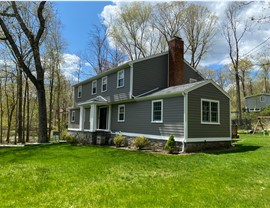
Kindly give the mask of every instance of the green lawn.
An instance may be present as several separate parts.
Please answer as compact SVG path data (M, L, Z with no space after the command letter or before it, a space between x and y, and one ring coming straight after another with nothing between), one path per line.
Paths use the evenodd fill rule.
M34 146L22 148L0 149L0 207L51 207L70 207L148 207L243 207L270 207L270 136L263 136L242 135L234 150L213 153L202 153L186 155L163 155L134 151L121 150L108 147L90 146L71 146L67 144L58 144L42 146Z

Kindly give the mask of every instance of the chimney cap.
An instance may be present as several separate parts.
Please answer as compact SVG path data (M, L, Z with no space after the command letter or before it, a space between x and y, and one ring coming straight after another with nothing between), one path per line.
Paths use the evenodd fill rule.
M177 37L176 35L171 38L173 39L177 39L182 40L182 38L178 36Z

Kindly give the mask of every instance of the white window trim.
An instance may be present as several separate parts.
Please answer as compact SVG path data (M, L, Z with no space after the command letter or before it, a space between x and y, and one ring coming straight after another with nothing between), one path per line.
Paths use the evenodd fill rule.
M92 95L97 94L97 80L93 80L95 81L92 81ZM96 85L96 92L94 93L93 94L94 84Z
M76 119L75 118L75 114L76 116L75 111L71 111L71 122L74 123Z
M120 71L118 71L117 74L117 88L119 88L124 87L125 83L125 74L124 70L122 70ZM119 74L122 72L123 72L123 85L121 86L119 86Z
M163 100L162 99L160 100L153 100L152 102L151 117L151 122L154 123L163 123ZM153 110L154 110L153 106L154 108L154 103L156 103L157 102L161 102L161 120L159 121L154 121Z
M108 88L108 77L106 76L104 77L102 77L101 84L101 92L106 92ZM106 90L103 90L103 81L106 77Z
M266 102L266 100L264 96L260 96L260 102Z
M217 100L205 99L201 99L201 124L205 124L216 125L220 125L220 102ZM218 104L218 122L211 122L213 121L207 122L203 121L203 108L202 110L203 104L202 106L203 101L209 102L211 102L209 103L214 102ZM211 104L210 106L210 121L211 119Z
M82 85L78 86L78 88L77 97L80 98L82 97Z
M125 106L123 103L122 105L118 105L118 113L117 116L118 114L117 121L120 122L125 122ZM123 115L124 119L123 120L119 120L120 110L121 107L124 107L124 117Z

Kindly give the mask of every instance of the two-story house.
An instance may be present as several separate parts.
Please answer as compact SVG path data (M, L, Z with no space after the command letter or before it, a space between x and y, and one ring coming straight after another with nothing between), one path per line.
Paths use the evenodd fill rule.
M91 140L100 133L105 132L112 134L122 133L124 136L133 137L142 135L153 140L162 140L166 141L170 135L174 135L176 140L182 143L182 150L187 151L195 147L197 148L214 145L215 146L231 146L230 109L230 98L220 87L210 80L205 80L198 71L191 67L184 59L184 44L182 39L176 37L169 41L169 51L135 61L131 61L122 65L74 85L74 104L70 111L69 132L78 135L82 135Z
M262 110L262 109L270 106L270 94L265 93L261 93L261 94L245 97L245 107L247 112L258 112Z

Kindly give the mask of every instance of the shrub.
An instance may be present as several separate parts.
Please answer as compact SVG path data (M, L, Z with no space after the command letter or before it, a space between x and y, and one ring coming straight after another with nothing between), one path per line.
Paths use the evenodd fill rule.
M78 141L76 137L71 135L64 135L63 138L64 141L65 139L67 143L74 144L78 144Z
M125 143L125 137L122 135L117 135L115 136L113 141L116 147L119 147L124 145Z
M134 141L133 143L135 146L136 147L140 150L146 146L148 145L148 139L146 137L142 136L137 136Z
M170 135L170 136L165 145L165 150L169 150L167 151L171 154L175 151L177 150L176 143L176 142L173 135Z

